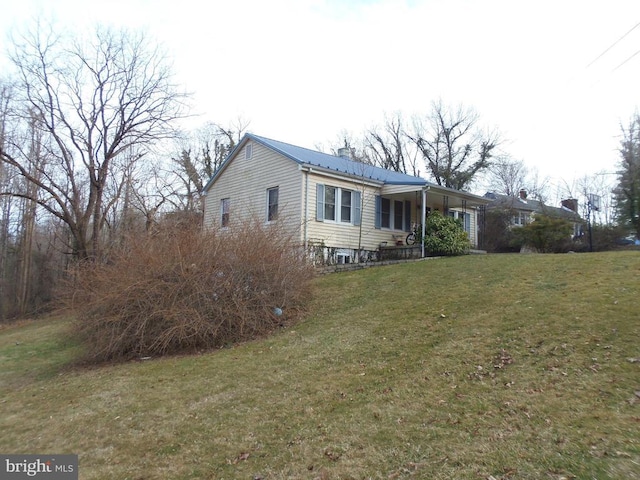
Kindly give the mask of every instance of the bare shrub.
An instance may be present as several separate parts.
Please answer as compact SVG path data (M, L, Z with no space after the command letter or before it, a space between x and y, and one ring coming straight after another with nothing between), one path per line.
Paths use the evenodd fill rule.
M68 300L76 315L74 333L86 347L86 362L98 362L199 351L262 336L296 320L304 310L310 291L311 267L302 256L298 247L278 226L254 222L219 232L204 232L195 228L169 226L154 234L131 240L126 247L114 252L105 264L85 264L76 268Z

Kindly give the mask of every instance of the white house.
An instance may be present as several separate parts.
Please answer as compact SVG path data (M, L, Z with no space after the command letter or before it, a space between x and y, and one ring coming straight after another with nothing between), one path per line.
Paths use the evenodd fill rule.
M473 245L478 243L478 210L490 201L483 197L435 185L420 178L353 161L346 156L335 156L247 133L240 141L205 187L204 228L226 228L236 222L258 217L268 223L279 219L299 240L309 252L322 250L325 257L329 256L338 262L355 262L367 257L377 256L381 248L401 247L414 225L424 225L425 216L432 210L460 219Z

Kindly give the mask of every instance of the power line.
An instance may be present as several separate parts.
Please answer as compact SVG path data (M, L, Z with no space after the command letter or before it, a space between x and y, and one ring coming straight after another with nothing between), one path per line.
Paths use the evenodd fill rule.
M634 30L638 27L640 26L640 22L634 26L627 32L606 49L592 61L584 68L588 68L603 56L610 50L614 47ZM623 64L635 55L635 53L633 56L623 62ZM637 51L636 54L638 53Z
M612 70L612 73L629 61L634 57L639 54L640 54L640 50L637 51Z

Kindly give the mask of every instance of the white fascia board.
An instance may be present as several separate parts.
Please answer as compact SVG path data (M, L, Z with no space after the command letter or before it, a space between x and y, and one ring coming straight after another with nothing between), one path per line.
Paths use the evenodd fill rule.
M341 174L329 169L327 169L313 165L299 165L300 170L318 175L343 181L351 182L355 185L363 185L378 188L382 187L384 183L371 179L367 179L359 176L347 174Z

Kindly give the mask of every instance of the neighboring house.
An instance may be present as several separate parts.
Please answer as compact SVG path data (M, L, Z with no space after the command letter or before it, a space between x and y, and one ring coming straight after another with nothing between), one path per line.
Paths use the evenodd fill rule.
M511 225L515 227L519 226L523 226L533 221L536 214L541 214L558 218L562 218L572 223L574 230L573 237L580 237L583 233L584 222L578 213L578 199L570 199L562 200L561 207L554 207L546 205L542 202L537 200L528 198L526 190L520 190L519 196L511 196L489 192L484 197L492 201L486 207L487 211L500 209L511 213Z
M277 220L289 229L309 252L323 255L325 260L346 263L372 257L383 247L400 246L415 224L423 224L426 213L436 210L459 219L468 233L472 244L477 245L478 210L491 201L483 197L435 185L423 179L350 160L347 156L335 156L254 135L246 134L205 187L204 224L206 228L227 228L235 222L258 218L267 223Z

